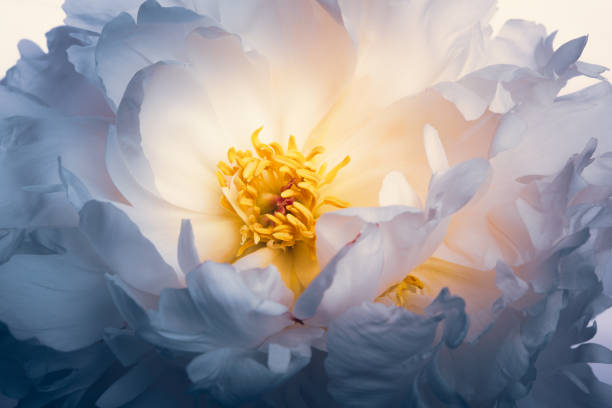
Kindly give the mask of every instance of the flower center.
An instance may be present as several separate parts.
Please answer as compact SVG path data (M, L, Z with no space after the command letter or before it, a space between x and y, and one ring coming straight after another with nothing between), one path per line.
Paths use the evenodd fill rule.
M252 133L251 139L253 150L240 151L232 147L227 152L227 162L221 161L218 164L217 178L223 193L221 204L242 219L245 224L240 228L241 244L235 256L240 257L248 251L264 246L282 249L292 247L302 241L310 250L311 255L315 258L315 226L317 218L322 214L322 207L328 205L338 208L346 208L349 204L335 197L321 195L321 189L332 182L340 170L349 163L350 157L346 157L328 172L326 162L316 167L314 158L324 152L323 147L317 146L305 155L298 150L294 136L290 136L286 151L276 142L264 144L259 139L260 128Z

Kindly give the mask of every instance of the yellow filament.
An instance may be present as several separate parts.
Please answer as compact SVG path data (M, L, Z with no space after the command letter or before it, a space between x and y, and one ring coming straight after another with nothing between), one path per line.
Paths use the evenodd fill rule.
M412 275L407 275L401 282L390 287L377 298L379 301L383 298L389 298L397 307L405 307L409 298L410 294L420 293L425 287L423 283L419 279Z
M311 255L315 257L315 230L316 220L321 213L320 208L325 205L340 208L348 207L348 203L332 196L322 196L321 189L332 182L340 170L350 162L350 157L346 157L328 172L326 162L316 167L312 161L325 150L319 145L306 154L299 151L294 135L290 135L286 151L280 144L274 142L267 144L260 141L259 137L262 127L252 132L251 139L253 150L240 151L232 147L227 152L227 162L219 161L217 175L218 182L222 190L221 205L241 218L245 224L240 228L241 245L236 254L237 258L254 249L264 246L283 249L292 247L302 241L310 250Z

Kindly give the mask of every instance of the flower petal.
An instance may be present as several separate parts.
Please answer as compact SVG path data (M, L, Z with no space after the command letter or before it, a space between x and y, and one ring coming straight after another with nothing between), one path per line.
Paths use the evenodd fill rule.
M454 78L461 72L466 61L473 55L479 41L484 35L483 28L494 4L488 0L474 2L460 1L399 2L383 1L373 3L362 0L339 0L343 18L350 34L358 49L357 78L367 77L370 82L368 90L375 91L367 96L377 103L388 104L406 95L418 93L437 82Z
M398 171L392 171L384 177L379 193L379 206L387 206L402 205L421 209L422 205L418 196L412 188L402 173Z
M137 226L133 224L126 215L111 204L91 201L84 205L80 212L79 229L89 240L97 253L110 270L119 275L127 283L137 289L156 295L160 293L164 288L175 287L180 287L179 280L175 272L161 257L151 242L142 235Z
M442 174L434 174L431 181L426 204L426 211L435 211L439 217L446 217L462 208L476 193L490 175L490 167L488 161L478 158L457 165Z
M316 124L325 114L350 78L354 65L354 54L353 45L347 32L321 4L314 0L297 0L290 4L283 1L241 0L230 3L220 2L220 18L226 28L239 35L261 55L265 56L269 65L272 91L275 96L275 117L281 122L277 133L286 140L289 134L294 134L300 146ZM312 61L318 61L313 66Z
M225 348L221 348L197 357L187 367L187 372L196 389L202 389L208 391L216 400L226 405L234 406L260 395L278 385L307 365L310 359L310 349L305 349L293 352L283 357L289 359L284 371L279 372L275 370L275 365L269 366L262 362L266 358L265 353L261 352L240 350Z
M295 317L302 320L309 319L307 324L326 326L351 307L359 304L363 301L373 299L378 295L377 291L378 287L374 283L380 280L383 263L382 238L380 230L372 224L366 224L361 232L335 255L297 300L293 312ZM355 274L359 272L359 277L355 280Z
M181 231L179 236L178 253L178 261L182 271L186 275L200 264L200 258L196 247L195 246L193 230L190 220L182 220L181 227Z
M437 130L429 124L426 124L423 130L424 143L425 151L429 165L433 173L440 173L448 170L449 166L448 161L444 147L441 141Z
M50 231L49 238L65 248L66 253L47 255L16 255L0 266L0 293L3 303L0 312L0 319L8 325L13 335L19 339L37 338L41 343L62 351L70 351L85 347L101 339L104 328L121 325L121 320L107 291L103 289L104 281L104 265L97 260L81 234L72 229L66 230Z
M359 407L388 406L394 402L407 398L411 393L413 383L434 340L439 319L420 316L401 308L387 307L381 304L365 304L351 309L331 325L328 331L327 341L328 357L325 362L326 370L330 378L329 391L340 404Z
M245 347L254 346L260 343L267 337L279 331L291 323L287 313L287 307L268 299L261 298L247 286L247 283L231 265L206 262L187 276L187 283L190 295L200 311L209 331L217 338L220 344L229 344L241 345ZM266 274L279 274L273 267L260 272Z

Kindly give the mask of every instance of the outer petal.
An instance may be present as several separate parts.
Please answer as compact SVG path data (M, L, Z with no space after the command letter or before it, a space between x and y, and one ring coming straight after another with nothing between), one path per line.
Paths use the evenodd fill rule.
M122 283L116 279L109 279L109 286L114 298L126 320L141 335L151 342L165 348L197 352L206 352L223 347L246 348L253 348L261 344L266 338L292 324L287 307L274 301L258 296L267 295L278 298L276 288L281 280L277 272L271 268L260 272L268 286L264 289L260 281L253 289L246 285L253 282L244 278L230 265L205 262L187 275L187 289L166 289L161 293L158 304L158 310L145 310L133 300L125 291Z
M266 391L273 389L307 365L310 360L310 348L305 348L295 351L284 349L288 359L287 364L280 372L271 361L271 357L275 352L280 353L280 349L275 351L271 345L268 354L268 364L265 363L266 354L262 352L250 351L222 348L200 356L193 360L187 367L187 372L196 389L202 389L208 391L217 400L224 404L232 406L261 395Z
M207 262L202 265L198 273L192 273L188 275L188 289L195 303L202 312L203 317L209 328L220 340L232 337L236 339L225 344L229 345L233 342L251 347L260 343L263 339L287 326L291 320L285 315L288 311L287 307L266 298L259 297L264 294L272 295L269 290L262 292L256 287L252 289L247 286L249 282L238 276L232 266L225 264L218 264ZM280 276L274 268L270 268L263 272L266 275L275 275L276 282L280 285Z
M95 256L78 229L41 231L38 238L46 245L63 249L63 253L47 255L16 255L0 267L0 290L3 303L0 312L0 319L6 323L15 337L22 339L37 338L41 343L62 351L71 351L91 345L102 337L104 328L122 324L120 318L107 291L103 290L105 267Z
M460 1L408 1L404 2L356 0L339 1L342 16L349 32L358 49L358 63L356 73L357 78L367 78L370 82L368 90L375 92L372 96L376 103L387 104L401 97L419 92L438 81L454 77L461 72L466 61L470 58L485 34L484 29L495 3L488 0L474 2Z
M330 378L330 393L340 404L350 406L377 407L389 406L394 402L408 399L413 392L413 383L424 364L434 341L438 320L417 315L400 308L389 308L380 304L364 304L350 310L329 327L327 341L328 357L325 362L326 370Z
M101 80L109 99L117 108L128 83L134 74L141 69L158 61L176 59L182 48L186 35L197 26L206 24L210 25L212 21L190 11L183 9L162 8L154 1L147 1L139 8L137 25L131 16L124 12L105 25L95 50L96 66L96 71Z
M91 201L84 205L80 212L79 228L89 240L99 257L109 268L113 272L121 276L124 281L136 289L155 295L159 294L164 288L179 287L180 283L176 273L169 265L165 263L151 242L142 236L137 226L133 224L125 214L110 204Z
M455 255L464 259L463 263L486 269L493 268L498 260L503 259L508 265L515 265L532 259L534 255L534 244L540 247L549 245L554 232L547 238L541 235L563 227L557 222L547 223L552 229L542 228L544 224L535 222L549 217L541 218L529 210L529 205L519 199L524 186L518 179L524 183L531 181L520 177L533 174L542 175L555 174L565 166L571 154L581 151L591 137L599 138L601 151L612 150L607 130L610 126L609 115L602 113L609 111L612 106L612 92L609 84L602 83L577 93L559 98L549 107L538 107L527 103L524 109L529 110L528 131L518 147L503 152L491 159L492 177L488 191L482 195L480 200L467 206L460 216L453 218L445 242ZM584 169L584 178L599 185L605 178L595 165ZM551 202L564 202L567 198L560 189ZM539 243L532 241L532 237L537 239Z
M58 157L62 158L63 165L85 182L94 197L122 201L121 195L117 190L110 179L104 165L103 151L108 125L107 120L88 118L80 118L60 115L45 109L37 113L37 106L33 104L23 111L6 112L13 117L4 118L0 124L0 138L5 148L0 155L0 191L0 225L4 227L45 226L69 226L75 224L75 213L66 200L64 195L56 193L42 194L36 192L31 186L56 185L61 182L57 169ZM21 98L11 92L6 99L16 101ZM11 115L30 115L37 114L33 117Z
M45 54L34 44L26 40L20 45L21 58L14 67L8 71L6 77L2 80L2 84L11 88L19 90L34 97L45 104L64 114L112 119L113 115L104 98L104 94L93 84L80 74L76 72L74 67L68 60L66 50L73 46L79 46L87 44L91 33L71 27L56 27L47 34L47 42L49 53ZM71 97L67 99L64 94L66 89L70 89Z
M143 4L143 0L119 0L97 1L93 2L86 0L65 0L62 7L67 15L65 22L67 25L80 27L99 32L110 21L118 15L124 12L136 17L140 6ZM199 12L206 15L218 16L218 8L214 0L161 0L160 3L164 6L171 6L190 7L195 11ZM146 3L158 4L154 1L147 1Z

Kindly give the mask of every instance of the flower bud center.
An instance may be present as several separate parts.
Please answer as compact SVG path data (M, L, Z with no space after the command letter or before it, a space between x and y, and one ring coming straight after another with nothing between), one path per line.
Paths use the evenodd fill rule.
M348 156L328 172L326 163L316 167L314 159L325 150L319 145L304 155L298 150L294 136L290 136L286 151L276 142L268 144L259 141L260 127L251 136L252 150L240 151L232 147L227 152L227 162L222 161L218 163L217 178L222 191L221 203L225 208L241 218L244 224L240 229L241 245L236 254L237 258L257 248L265 246L280 249L292 247L299 242L304 242L315 257L315 226L323 206L328 205L338 208L346 208L349 204L337 198L321 195L321 189L332 182L338 172L351 161Z

